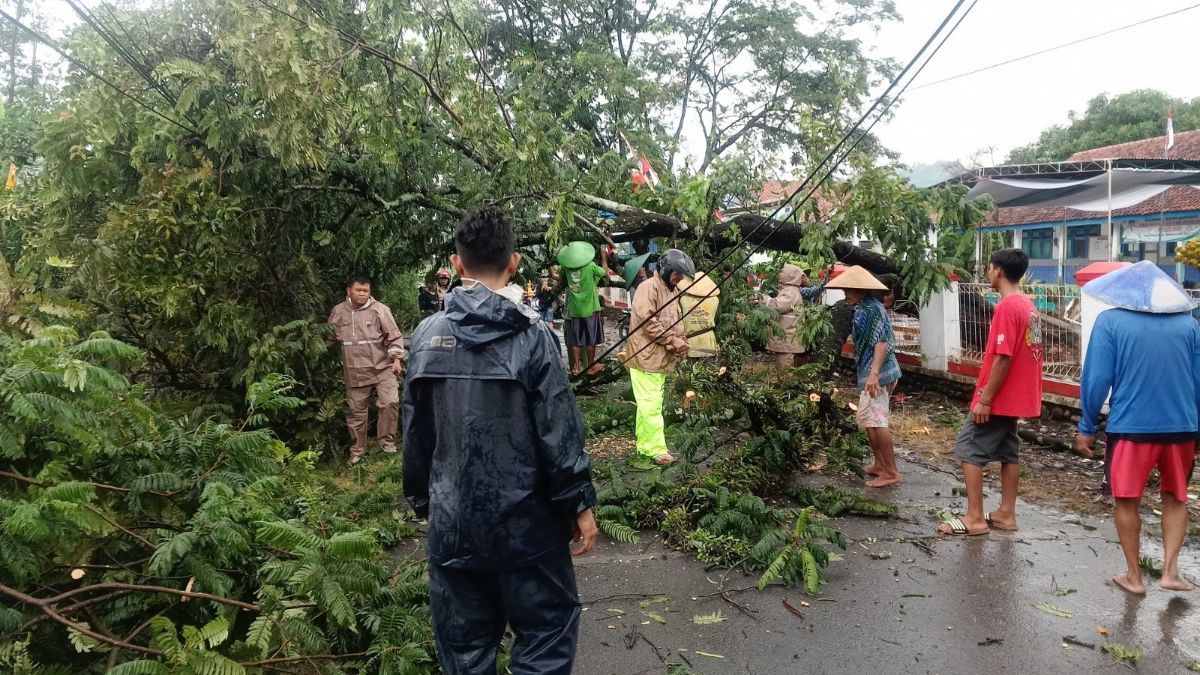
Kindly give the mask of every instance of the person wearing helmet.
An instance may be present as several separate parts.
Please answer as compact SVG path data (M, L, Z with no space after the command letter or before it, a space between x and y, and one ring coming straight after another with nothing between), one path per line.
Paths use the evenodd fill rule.
M687 355L689 346L680 317L680 283L695 278L695 265L687 254L677 249L669 249L659 257L657 274L646 279L639 287L633 302L630 333L623 363L629 370L637 407L636 422L636 442L638 455L663 466L677 460L669 453L665 440L665 422L662 413L666 375L674 369L677 359Z
M426 279L426 285L421 288L419 294L419 309L423 317L431 315L444 309L445 296L449 292L451 280L449 270L441 269L435 274L430 274Z

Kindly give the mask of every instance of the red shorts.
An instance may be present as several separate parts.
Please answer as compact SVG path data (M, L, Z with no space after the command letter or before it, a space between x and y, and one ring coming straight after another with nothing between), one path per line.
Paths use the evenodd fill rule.
M1162 494L1172 494L1179 502L1186 502L1188 485L1195 463L1195 441L1175 443L1155 443L1120 440L1114 443L1106 456L1105 467L1112 496L1116 498L1141 498L1152 470L1157 468L1160 475L1160 490Z

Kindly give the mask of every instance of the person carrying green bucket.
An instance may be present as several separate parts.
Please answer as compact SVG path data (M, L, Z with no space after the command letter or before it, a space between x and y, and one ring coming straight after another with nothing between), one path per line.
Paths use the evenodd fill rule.
M567 295L567 305L564 315L566 322L567 342L570 347L573 365L572 372L577 375L581 372L584 363L590 364L589 373L594 374L602 370L602 365L595 362L597 347L604 342L604 329L597 283L608 275L607 269L595 263L596 248L588 242L574 241L561 249L556 258L565 273ZM581 360L581 350L586 357L586 361Z
M657 273L641 284L634 298L631 320L631 329L622 362L629 371L636 404L636 443L638 456L659 465L668 465L677 460L667 449L665 437L665 421L663 415L664 393L667 374L673 371L677 360L687 355L689 346L683 324L679 321L681 314L679 299L682 286L695 277L695 264L685 252L670 248L659 257Z

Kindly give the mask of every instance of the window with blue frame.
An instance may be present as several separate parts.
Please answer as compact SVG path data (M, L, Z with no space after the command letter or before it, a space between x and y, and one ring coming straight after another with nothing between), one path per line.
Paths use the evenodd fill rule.
M1096 225L1074 226L1067 227L1067 256L1070 258L1089 258L1089 246L1090 238L1100 236L1101 226L1097 223Z
M1037 228L1023 231L1022 236L1022 248L1030 259L1053 259L1053 228Z

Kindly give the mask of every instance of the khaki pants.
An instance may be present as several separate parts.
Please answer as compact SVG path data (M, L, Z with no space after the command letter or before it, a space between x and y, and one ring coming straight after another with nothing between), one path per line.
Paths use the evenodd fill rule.
M379 383L358 387L348 387L346 394L349 409L346 420L352 441L350 452L351 459L366 455L368 415L368 406L371 393L375 393L377 406L379 410L376 432L381 448L386 452L394 452L399 413L399 385L396 377L389 372Z

